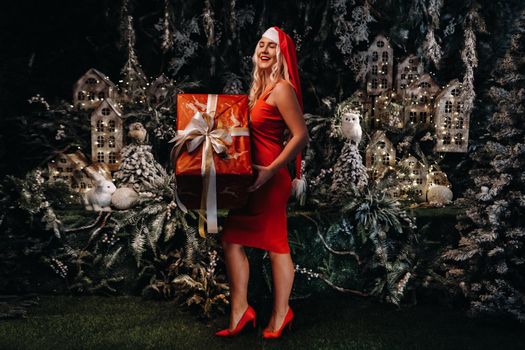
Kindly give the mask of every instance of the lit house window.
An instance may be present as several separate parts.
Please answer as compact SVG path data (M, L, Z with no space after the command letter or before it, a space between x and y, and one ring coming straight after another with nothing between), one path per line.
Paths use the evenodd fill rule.
M114 152L110 152L109 155L108 159L108 163L112 164L116 163L116 153Z
M452 127L452 120L450 116L445 116L444 119L444 128L449 129Z
M464 118L462 117L458 117L456 121L456 129L462 129L464 124Z
M114 120L110 120L108 124L108 131L111 132L115 132L115 128L116 124Z
M105 139L104 136L100 135L98 136L97 137L97 147L101 148L104 147L105 143Z
M445 113L452 113L452 102L450 101L446 101L445 104Z
M96 123L96 131L99 132L104 132L104 125L103 120L98 120Z
M390 160L390 156L388 153L384 155L382 163L384 164L382 165L388 165Z

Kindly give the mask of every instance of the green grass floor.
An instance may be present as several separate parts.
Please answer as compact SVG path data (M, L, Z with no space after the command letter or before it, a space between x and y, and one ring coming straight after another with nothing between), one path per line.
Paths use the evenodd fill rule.
M226 314L208 323L199 321L191 314L170 302L145 301L138 297L64 296L40 296L40 305L30 307L27 319L0 320L0 349L207 349L302 349L389 349L525 349L525 326L507 321L468 319L460 310L452 310L441 307L420 305L399 310L388 305L376 304L365 300L345 297L292 301L291 305L296 315L291 332L286 331L281 339L264 341L261 337L261 331L269 318L270 304L262 303L253 305L258 314L258 327L231 339L216 338L212 333L228 324Z

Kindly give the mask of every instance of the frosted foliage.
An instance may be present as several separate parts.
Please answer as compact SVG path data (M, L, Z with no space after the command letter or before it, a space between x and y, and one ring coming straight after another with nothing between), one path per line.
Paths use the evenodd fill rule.
M214 13L212 8L211 7L210 1L206 1L206 7L205 7L203 15L202 14L203 20L203 25L204 29L207 39L207 46L209 47L216 43L217 39L215 31L215 26Z
M344 146L333 170L333 180L331 189L334 193L341 192L345 192L353 185L360 189L364 188L368 183L368 176L366 168L363 164L362 159L357 146L348 142Z
M178 30L173 33L173 45L175 53L170 63L169 69L173 72L174 75L194 56L198 48L198 42L194 41L190 38L190 34L198 34L200 33L197 20L195 17L190 20L186 20L182 22Z
M434 30L429 30L425 39L422 49L422 53L424 53L428 59L434 63L436 67L438 67L442 57L442 52L441 47L436 41L435 37Z
M427 10L432 20L432 25L434 29L438 29L439 27L439 22L441 9L443 5L443 0L429 0L429 2Z
M375 19L370 15L369 1L365 1L362 6L357 6L353 8L350 16L352 20L347 20L348 10L347 6L351 6L355 4L354 0L350 1L333 0L330 4L333 11L333 18L335 26L335 30L334 31L338 39L336 43L337 48L340 50L344 57L345 64L348 65L351 63L354 46L361 41L368 41L369 34L368 23L375 21Z
M167 1L166 0L165 7L164 17L162 21L162 25L160 29L162 33L162 41L161 46L162 50L166 52L166 51L170 50L173 46L171 29L170 28L169 17L168 6L169 2Z
M466 114L469 114L472 110L475 97L474 84L474 70L478 65L478 61L476 49L476 36L474 31L482 32L486 32L484 20L479 15L476 7L475 7L469 11L466 17L464 27L464 47L461 53L461 57L465 67L465 74L463 78L463 82L464 88L462 93L465 103L464 105Z
M124 186L131 187L138 192L142 192L148 189L160 181L167 176L165 169L155 160L151 152L152 146L148 145L130 145L123 148L122 153L123 160L114 176L116 183L120 186Z

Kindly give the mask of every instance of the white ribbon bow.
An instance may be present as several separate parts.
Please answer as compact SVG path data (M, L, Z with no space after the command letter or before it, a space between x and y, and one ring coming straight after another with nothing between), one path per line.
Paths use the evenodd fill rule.
M189 153L194 152L203 142L201 173L203 180L203 191L201 199L201 210L206 210L206 216L208 232L213 233L218 233L217 216L216 170L213 158L213 150L218 154L228 151L227 145L231 144L232 140L232 136L249 136L249 130L246 128L236 128L231 132L227 129L214 129L215 123L214 118L216 110L218 95L210 94L207 101L206 113L196 112L189 123L184 130L179 130L176 137L172 141L176 141L174 148L176 151L175 156L171 159L177 159L183 145L187 142L187 149ZM199 221L199 234L204 237L204 227L201 214ZM186 208L182 203L176 193L176 200L179 207L185 212L187 212Z

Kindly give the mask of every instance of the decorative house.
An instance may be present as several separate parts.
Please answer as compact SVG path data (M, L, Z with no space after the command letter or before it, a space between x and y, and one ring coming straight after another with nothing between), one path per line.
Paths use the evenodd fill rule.
M123 146L123 128L122 113L115 103L110 99L105 99L91 115L91 137L92 151L91 158L93 163L104 163L108 165L110 170L114 171L118 170L119 162L121 157L120 152Z
M426 194L428 169L425 165L413 156L408 156L399 162L401 170L398 175L400 186L399 191L399 195L402 196L406 195L412 192L416 195L419 201L426 201Z
M395 166L396 161L396 152L391 141L386 136L384 131L379 130L374 132L368 145L365 152L366 163L366 167L372 171L372 178L377 179L387 168Z
M98 107L102 101L108 98L117 98L117 88L113 82L106 75L91 67L74 85L73 90L73 105L80 109L90 109Z
M147 92L148 102L152 105L157 107L163 105L169 104L173 100L172 96L174 92L174 85L172 80L167 78L164 74L162 74L154 80L148 87Z
M393 50L384 35L377 35L368 50L367 75L367 94L369 95L376 96L383 92L392 88L393 66Z
M397 67L396 76L396 90L398 94L403 95L405 89L414 82L419 79L420 76L423 71L423 67L418 57L412 54L407 57L400 62Z
M469 116L465 113L461 90L462 86L456 78L446 86L436 98L435 109L435 119L437 142L434 150L437 152L467 152L469 129Z
M397 94L394 90L387 90L382 93L376 98L375 111L375 123L376 127L380 127L387 126L397 128L404 128L404 119L403 106L401 96Z
M435 100L441 89L440 87L429 74L425 73L419 79L415 81L406 88L404 92L404 100L403 104L405 105L404 118L404 125L410 124L419 127L430 127L434 126L434 106Z
M428 186L436 185L440 185L445 186L450 188L452 186L451 185L446 174L446 173L443 172L436 169L432 166L430 166L430 168L427 174L427 181L426 181Z
M89 161L80 150L73 153L59 153L55 159L48 163L48 167L50 176L50 181L54 181L58 179L62 179L68 183L71 189L80 192L84 192L93 187L92 180L83 170L89 164Z

